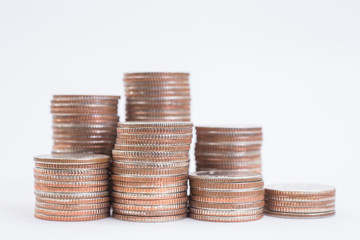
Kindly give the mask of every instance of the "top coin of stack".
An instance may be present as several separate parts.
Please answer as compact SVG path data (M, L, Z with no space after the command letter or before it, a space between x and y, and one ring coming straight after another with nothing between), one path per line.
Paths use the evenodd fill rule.
M54 143L52 153L97 153L110 154L116 138L116 125L119 120L117 113L119 96L85 95L54 95L51 104L51 112L53 116L53 135Z
M125 90L126 98L126 121L176 121L174 122L181 121L190 122L190 98L189 75L188 73L180 73L154 72L152 73L129 73L124 75Z
M109 216L110 212L109 181L109 177L110 157L106 155L94 154L55 154L53 155L43 155L34 157L35 163L34 173L36 202L35 211L35 217L46 220L61 221L86 221L104 218Z
M189 175L191 191L190 202L190 217L198 220L220 222L240 222L257 220L262 218L264 209L264 183L262 180L262 175L257 173L223 170L216 170L214 171L200 171Z
M119 123L117 131L118 135L114 150L113 151L112 178L113 214L114 217L121 220L147 222L158 222L171 221L181 219L187 217L187 179L189 163L189 157L188 153L192 138L192 123L184 122L128 122L124 123Z
M197 126L196 129L197 139L195 153L197 170L221 169L224 170L241 170L261 173L261 156L262 134L262 128L258 126L227 126L223 127L219 126Z
M292 218L317 218L335 215L335 188L330 186L317 184L282 184L280 185L270 185L266 187L265 192L266 213L272 216Z

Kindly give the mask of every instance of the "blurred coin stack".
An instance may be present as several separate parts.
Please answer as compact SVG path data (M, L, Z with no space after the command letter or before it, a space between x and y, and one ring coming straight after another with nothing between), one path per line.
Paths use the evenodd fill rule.
M106 155L94 154L55 154L53 155L43 155L34 157L35 163L34 173L36 202L35 209L35 217L46 220L59 221L86 221L100 219L110 216L109 178L110 157Z
M181 121L190 122L190 98L189 75L188 73L178 73L154 72L152 73L129 73L124 75L126 102L126 121L158 121L162 122L171 121Z
M226 171L216 170L214 171L200 171L189 175L191 191L190 202L190 217L197 220L217 222L239 222L252 221L260 219L263 217L264 207L264 183L262 180L262 175L257 173L233 171Z
M197 139L195 152L197 171L216 169L223 170L237 170L261 173L261 156L262 134L262 128L255 126L236 126L232 127L208 126L197 126L196 129Z
M53 116L53 137L54 143L52 153L94 153L111 154L116 138L116 126L119 120L117 113L119 96L85 95L54 95L51 104L51 112Z
M120 220L146 222L161 222L178 220L187 217L187 181L189 162L189 151L192 138L192 123L184 122L127 122L118 124L117 134L117 139L113 153L112 178L113 217Z
M317 218L331 216L335 214L335 188L330 186L317 184L282 184L280 185L270 185L266 187L265 192L266 213L271 216L293 218Z

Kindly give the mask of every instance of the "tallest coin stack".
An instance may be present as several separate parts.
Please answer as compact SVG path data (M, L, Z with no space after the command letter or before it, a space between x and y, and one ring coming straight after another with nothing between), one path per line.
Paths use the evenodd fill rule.
M192 138L192 123L186 122L127 122L125 123L119 123L117 131L118 135L113 155L112 176L113 216L117 219L130 221L153 222L160 222L178 220L187 217L187 181L189 162L189 151Z
M110 155L116 138L116 127L119 120L117 113L119 96L89 95L54 95L51 104L51 112L53 116L53 135L54 143L52 153L100 153Z
M190 98L189 75L188 73L179 73L153 72L151 73L129 73L124 75L126 102L126 121L167 121L181 121L190 122Z

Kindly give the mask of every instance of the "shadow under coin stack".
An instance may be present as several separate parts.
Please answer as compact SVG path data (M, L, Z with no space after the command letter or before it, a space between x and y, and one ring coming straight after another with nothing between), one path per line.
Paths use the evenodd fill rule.
M56 221L84 221L95 220L105 218L110 215L109 178L110 157L106 155L94 154L56 154L52 155L43 155L34 157L35 163L34 173L36 202L35 211L35 217L40 219Z
M217 169L220 170L237 170L261 173L261 156L262 134L262 128L255 126L241 126L227 127L197 126L196 129L197 139L195 151L197 171Z
M317 218L331 216L335 214L335 188L330 186L317 184L282 184L280 185L271 185L267 186L265 191L266 213L271 216L291 218Z
M189 175L191 191L190 202L190 217L197 220L217 222L241 222L252 221L260 219L263 217L264 207L264 184L261 174L246 172L242 173L237 171L220 171L200 171Z
M124 75L126 102L126 121L161 121L159 122L174 121L176 122L181 121L190 122L190 98L189 75L188 73L169 73L163 72L155 73L129 73Z
M92 153L111 154L116 138L116 126L119 120L117 113L119 96L85 95L54 95L51 104L51 112L53 116L53 135L54 143L52 153Z
M156 123L144 122L127 122L125 123L119 123L117 131L117 142L113 151L112 179L113 217L120 220L144 222L161 222L178 220L187 217L187 181L189 162L189 151L192 138L192 123L180 122L160 122Z

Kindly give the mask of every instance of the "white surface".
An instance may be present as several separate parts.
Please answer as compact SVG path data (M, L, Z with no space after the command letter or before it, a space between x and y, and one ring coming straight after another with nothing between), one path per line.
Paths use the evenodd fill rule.
M359 238L358 221L360 142L360 71L360 1L318 1L160 1L8 1L0 1L0 89L2 170L0 176L0 239L125 239L183 239L196 236L202 239L246 238L261 239L272 237L298 239L337 239L352 235L351 239ZM333 185L337 188L337 215L331 218L307 221L266 217L260 221L248 223L226 224L200 222L189 219L165 224L142 224L117 221L113 219L82 223L60 223L37 220L33 216L33 155L49 153L52 148L50 102L52 94L123 94L122 73L135 71L191 71L192 112L194 122L201 124L209 123L260 124L264 129L264 145L263 149L264 175L266 183L309 182ZM122 99L121 116L124 121L124 101Z

